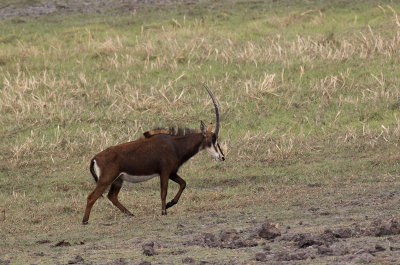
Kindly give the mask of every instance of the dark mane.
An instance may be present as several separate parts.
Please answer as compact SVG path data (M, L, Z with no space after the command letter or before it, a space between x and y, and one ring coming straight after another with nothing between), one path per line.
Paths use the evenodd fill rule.
M147 138L149 138L155 135L160 134L165 134L173 136L182 136L194 133L197 133L201 131L199 130L187 128L176 127L178 128L172 127L166 128L156 128L151 130L144 133L142 134Z

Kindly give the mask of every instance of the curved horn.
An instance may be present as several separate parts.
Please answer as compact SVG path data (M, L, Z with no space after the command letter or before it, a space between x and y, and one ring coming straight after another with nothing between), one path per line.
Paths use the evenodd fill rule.
M215 108L216 116L216 124L214 132L215 135L218 136L220 120L219 113L219 106L217 101L214 95L205 83L204 86L212 99Z

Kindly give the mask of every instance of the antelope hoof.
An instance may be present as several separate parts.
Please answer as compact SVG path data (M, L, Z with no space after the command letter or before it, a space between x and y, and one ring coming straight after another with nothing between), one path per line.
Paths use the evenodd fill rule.
M88 223L87 219L86 221L84 221L86 220L82 221L82 225L87 225Z
M166 209L167 209L171 207L177 203L172 200L166 204Z
M162 215L167 215L167 214L166 210L163 210L162 213Z
M130 217L134 217L135 215L131 213L127 213L128 216Z

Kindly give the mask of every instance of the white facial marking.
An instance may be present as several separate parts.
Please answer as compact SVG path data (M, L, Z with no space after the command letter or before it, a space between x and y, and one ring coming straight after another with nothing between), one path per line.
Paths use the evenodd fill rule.
M218 146L218 144L216 140L214 144L209 147L205 147L205 148L209 154L215 158L216 160L223 161L225 160L223 155L222 152Z
M122 172L121 172L119 176L122 180L133 183L143 182L151 179L160 175L157 174L147 175L138 176L130 175L128 173Z
M210 146L212 147L206 147L207 152L212 156L217 159L219 159L219 155L217 151L216 153L214 146Z
M94 170L98 178L100 178L101 172L100 168L97 164L96 160L94 160Z

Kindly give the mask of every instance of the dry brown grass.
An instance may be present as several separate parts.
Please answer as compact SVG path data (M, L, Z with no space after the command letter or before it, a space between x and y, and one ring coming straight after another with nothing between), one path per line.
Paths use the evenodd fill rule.
M248 228L252 218L264 219L266 215L293 227L301 218L312 224L303 229L322 229L335 222L350 223L341 211L358 220L364 218L363 211L374 211L369 205L346 207L345 203L379 197L387 191L398 189L398 151L400 124L398 77L399 71L400 29L396 6L381 5L356 14L357 20L350 15L323 9L294 10L277 14L261 14L257 12L243 19L242 10L230 14L210 15L208 8L203 18L175 15L164 20L150 18L141 24L135 20L140 14L119 18L104 16L106 22L84 18L65 18L67 23L50 25L41 20L29 21L34 26L23 35L12 35L25 26L11 23L5 24L8 35L0 40L0 221L7 229L7 245L0 244L0 248L23 263L29 259L29 254L19 251L27 245L44 252L55 253L55 248L34 245L39 235L55 244L64 238L77 243L83 235L87 236L84 246L73 245L80 251L85 248L92 261L105 263L104 257L110 254L105 246L100 255L89 249L94 241L109 247L119 238L137 240L141 237L160 235L175 243L182 239L176 233L176 223L183 219L197 231L206 215L217 212L228 216L229 225ZM200 85L206 81L218 98L221 108L221 145L227 157L226 164L218 164L205 154L200 154L182 167L180 173L189 185L178 205L171 209L169 219L159 218L159 184L156 180L134 185L125 185L120 200L138 216L133 221L126 219L104 199L95 204L90 229L80 227L85 198L95 185L88 171L88 162L93 155L108 146L136 139L146 130L159 126L178 125L197 128L200 121L214 122L214 109L211 101ZM314 219L306 209L317 206L326 209L335 206L331 216ZM394 205L382 204L382 212L393 213ZM133 243L130 249L137 259L143 256ZM236 253L218 249L213 255L232 255ZM166 252L160 255L170 261L181 262L173 257ZM170 183L169 197L177 191L177 185ZM378 16L378 20L365 20L371 13ZM58 257L66 262L71 251ZM200 247L187 253L203 253ZM249 217L238 217L243 210ZM44 263L55 262L48 256Z

